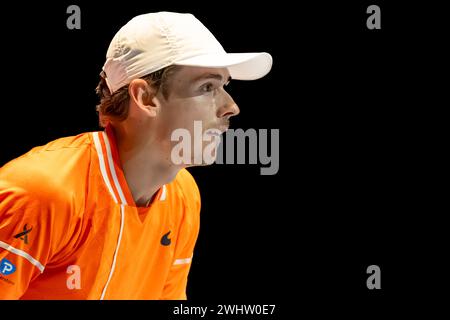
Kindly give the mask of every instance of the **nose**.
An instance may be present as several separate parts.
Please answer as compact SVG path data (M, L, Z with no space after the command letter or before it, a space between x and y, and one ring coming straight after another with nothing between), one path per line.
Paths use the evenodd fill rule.
M224 101L222 105L218 110L217 112L218 112L217 116L220 118L226 117L227 119L240 113L240 110L238 106L229 94L225 91L224 90L225 97Z

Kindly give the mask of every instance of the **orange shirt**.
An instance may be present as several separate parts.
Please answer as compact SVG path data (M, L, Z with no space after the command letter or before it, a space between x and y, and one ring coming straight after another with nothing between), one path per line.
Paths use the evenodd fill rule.
M32 150L0 168L0 299L186 299L187 278L199 229L200 197L198 188L192 176L185 169L181 170L172 182L161 187L148 207L136 207L121 168L113 130L109 127L103 132L92 132L59 139Z

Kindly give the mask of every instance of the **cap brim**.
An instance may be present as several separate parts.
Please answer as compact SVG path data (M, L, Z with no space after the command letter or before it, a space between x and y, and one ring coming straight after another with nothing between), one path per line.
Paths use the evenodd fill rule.
M243 80L255 80L263 77L271 70L272 64L272 59L271 55L265 52L259 53L236 53L210 54L202 55L191 58L178 61L175 64L179 65L214 68L228 68L232 79Z

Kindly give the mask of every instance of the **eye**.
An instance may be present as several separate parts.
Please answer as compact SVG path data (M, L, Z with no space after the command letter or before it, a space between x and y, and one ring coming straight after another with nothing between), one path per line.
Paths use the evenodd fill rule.
M201 86L201 91L205 93L211 92L214 91L215 87L214 86L211 82L208 82Z

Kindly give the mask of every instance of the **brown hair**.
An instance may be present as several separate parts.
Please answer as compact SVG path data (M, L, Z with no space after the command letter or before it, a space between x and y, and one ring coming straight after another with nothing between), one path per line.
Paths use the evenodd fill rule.
M106 75L103 70L100 74L100 80L98 85L96 88L96 92L100 99L100 103L95 107L99 117L99 124L102 128L106 127L110 120L116 120L120 122L124 120L128 117L129 107L129 96L128 89L129 85L126 85L120 88L112 94L111 94L106 82ZM168 78L175 71L176 67L172 65L142 77L149 85L156 89L156 93L161 89L163 96L167 99L169 95L168 82Z

